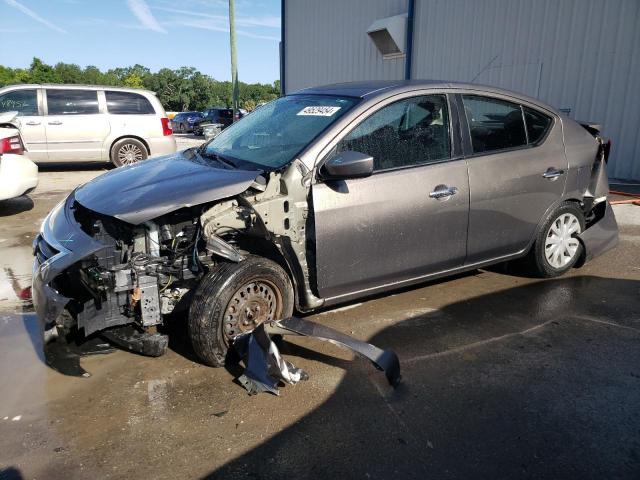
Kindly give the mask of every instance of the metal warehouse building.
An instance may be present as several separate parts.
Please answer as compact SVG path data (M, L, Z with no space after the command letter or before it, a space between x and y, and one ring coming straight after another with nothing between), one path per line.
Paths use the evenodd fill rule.
M281 82L285 93L315 85L355 80L421 78L471 82L497 86L524 93L542 100L564 111L574 118L596 122L604 125L604 134L613 140L613 148L608 171L610 177L622 179L640 179L640 0L282 0Z

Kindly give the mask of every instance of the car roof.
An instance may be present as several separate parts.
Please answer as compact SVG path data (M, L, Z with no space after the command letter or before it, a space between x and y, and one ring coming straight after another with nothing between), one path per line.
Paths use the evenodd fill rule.
M416 80L366 81L339 83L317 86L299 90L291 95L310 94L344 96L362 98L370 98L376 96L386 97L396 94L423 88L436 88L455 89L474 90L480 93L498 94L513 97L533 104L558 114L555 108L529 96L497 87L477 84L438 80Z
M116 86L100 85L76 84L52 84L44 83L42 84L19 84L7 85L0 88L1 91L12 89L46 88L53 89L68 89L101 90L118 91L132 93L147 93L152 95L156 95L156 93L150 90L135 88L120 87Z

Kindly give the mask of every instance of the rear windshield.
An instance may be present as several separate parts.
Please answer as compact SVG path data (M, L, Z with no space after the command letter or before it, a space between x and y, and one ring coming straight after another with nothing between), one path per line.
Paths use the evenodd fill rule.
M319 95L293 95L280 98L265 105L226 129L211 141L204 149L204 154L217 155L254 164L259 168L276 169L287 164L322 132L353 107L358 100L354 98Z
M148 99L141 95L136 93L112 91L105 91L108 112L111 114L154 114L156 113Z

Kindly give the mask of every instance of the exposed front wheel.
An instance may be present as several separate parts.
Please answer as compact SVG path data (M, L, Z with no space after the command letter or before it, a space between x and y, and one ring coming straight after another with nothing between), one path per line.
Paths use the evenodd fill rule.
M228 349L235 337L240 334L251 331L262 322L292 316L294 305L294 293L288 274L276 263L263 257L251 256L238 263L225 263L217 265L204 277L197 289L192 300L189 315L189 334L196 354L207 365L218 367L224 366Z
M133 164L146 159L148 156L147 150L144 144L138 140L131 138L126 138L121 140L120 140L113 145L110 153L110 157L113 164L118 167L120 166Z
M582 254L582 245L577 237L585 228L584 216L579 206L572 202L565 202L549 216L538 234L536 241L529 255L529 263L534 274L544 277L554 277L564 274L574 266Z

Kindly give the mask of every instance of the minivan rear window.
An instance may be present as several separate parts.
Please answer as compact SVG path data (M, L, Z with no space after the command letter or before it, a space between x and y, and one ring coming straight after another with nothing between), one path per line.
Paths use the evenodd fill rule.
M97 96L97 91L93 90L76 90L50 89L46 90L48 110L48 115L68 115L95 114L99 113L98 101Z
M147 98L139 94L129 92L107 91L105 93L108 113L113 114L155 114L153 107Z

